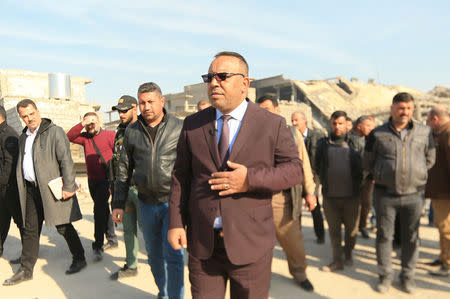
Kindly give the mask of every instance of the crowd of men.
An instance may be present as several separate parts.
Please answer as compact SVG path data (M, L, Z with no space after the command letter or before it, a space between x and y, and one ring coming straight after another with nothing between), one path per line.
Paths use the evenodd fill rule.
M358 230L363 238L369 238L367 223L370 213L376 220L376 249L379 279L376 289L381 293L387 293L393 281L391 259L394 231L398 231L401 250L400 284L408 294L416 291L414 276L419 249L419 225L425 197L431 198L435 213L434 218L440 234L440 257L432 264L441 266L432 275L449 276L450 256L450 118L445 108L436 105L428 114L427 126L413 120L414 100L408 92L394 95L388 122L376 127L376 120L370 115L361 116L353 123L345 111L336 111L329 117L329 134L309 128L305 111L295 111L291 117L292 126L287 125L274 94L263 95L253 103L246 97L249 86L248 65L243 56L234 52L220 52L214 57L207 74L203 75L209 100L198 102L198 112L182 121L166 111L162 91L156 83L148 82L138 87L137 98L124 94L112 109L118 111L120 123L115 133L101 128L98 114L89 111L67 134L49 119L41 117L36 104L27 98L19 102L15 108L26 126L19 137L6 123L6 110L0 106L0 257L12 218L19 228L22 244L19 269L2 285L9 286L31 279L39 250L39 239L43 222L54 227L65 238L73 260L65 274L75 274L87 266L85 251L72 223L82 218L76 195L75 172L69 145L71 141L84 147L89 188L94 204L94 241L92 245L94 263L102 260L103 251L119 246L113 222L123 225L126 256L124 266L109 276L113 280L137 275L138 227L142 230L150 268L159 291L158 298L184 298L184 255L188 254L189 279L193 298L223 298L229 280L231 298L268 298L271 276L272 251L277 240L285 252L290 273L302 289L312 292L314 288L306 273L307 265L301 225L302 201L311 213L318 245L326 241L321 205L327 222L331 247L331 262L322 266L321 270L331 272L351 267ZM109 199L112 194L112 212L109 207ZM340 240L344 225L344 243Z

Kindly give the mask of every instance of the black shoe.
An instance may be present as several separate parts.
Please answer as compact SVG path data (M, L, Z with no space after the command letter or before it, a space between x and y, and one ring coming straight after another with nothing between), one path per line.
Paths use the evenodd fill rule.
M368 232L365 228L361 228L360 231L361 234L364 239L369 239L370 237Z
M124 265L124 267L120 269L116 272L110 275L110 279L113 280L118 280L119 278L132 277L137 275L137 268L131 269L130 267L129 269L127 265Z
M77 273L87 266L86 260L84 259L82 260L73 260L73 261L69 268L65 273L68 274L72 274Z
M21 257L19 257L16 259L10 260L9 263L14 265L15 264L21 264Z
M20 269L10 278L4 281L3 286L9 286L14 285L20 283L24 281L31 280L32 278L32 273L30 273L26 271L22 268L18 268Z
M306 279L303 281L299 282L300 287L304 290L310 292L314 291L314 287L313 286L309 280L310 279Z
M321 237L319 237L316 239L316 243L319 244L324 244L325 242L325 237L323 236Z
M117 241L113 242L115 241L108 241L107 243L103 245L103 251L111 249L116 248L118 247L118 243Z
M441 260L437 259L431 262L427 263L424 264L431 266L441 266L443 264Z
M429 271L428 274L435 276L445 277L449 277L450 275L450 269L449 269L443 265L442 265L439 270L433 271Z
M94 262L98 262L102 260L103 258L102 251L98 249L95 249L93 250Z

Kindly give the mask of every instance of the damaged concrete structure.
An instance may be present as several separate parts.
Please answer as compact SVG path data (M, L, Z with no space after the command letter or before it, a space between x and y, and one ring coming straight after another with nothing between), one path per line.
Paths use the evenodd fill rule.
M16 111L16 104L21 100L27 98L33 100L37 105L42 117L50 118L54 123L60 126L66 131L80 121L85 113L99 110L101 106L86 102L85 86L93 81L87 78L70 76L69 85L70 94L63 98L57 98L51 97L49 83L49 73L7 69L0 69L0 105L4 106L7 113L7 122L11 126L20 134L24 126ZM76 163L84 163L84 156L82 146L71 144L71 149L73 158Z
M434 92L425 93L407 86L390 86L376 83L374 79L370 79L366 83L354 78L347 80L343 77L338 77L321 80L312 80L300 81L286 78L282 75L272 77L251 80L248 97L253 101L259 97L267 93L275 94L280 102L281 113L290 125L290 115L297 110L302 110L306 115L310 126L322 129L328 128L328 119L335 110L344 110L354 120L360 116L366 114L374 115L380 124L389 117L389 111L393 96L399 92L410 92L416 100L416 111L415 118L422 122L433 104L442 104L450 108L450 90L443 87L436 87ZM185 86L183 92L175 94L166 94L166 108L180 117L184 117L196 111L196 102L207 98L206 91L206 83Z

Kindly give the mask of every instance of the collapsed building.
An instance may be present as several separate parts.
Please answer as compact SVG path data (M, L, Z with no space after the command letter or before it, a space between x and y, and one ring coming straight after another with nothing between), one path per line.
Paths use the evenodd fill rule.
M423 121L432 105L441 104L450 109L450 88L437 87L432 91L425 93L407 86L400 85L392 86L377 83L372 78L366 83L353 78L349 81L342 77L338 77L321 80L310 80L300 81L286 78L282 75L272 77L251 80L248 97L252 101L267 93L274 94L279 100L282 115L286 118L289 125L292 112L302 110L308 118L308 125L316 128L323 129L327 128L329 118L334 111L343 110L354 120L362 115L368 114L372 115L381 123L389 117L389 112L392 99L397 92L409 92L416 100L415 120ZM183 87L185 91L178 93L165 95L167 109L179 117L183 117L195 112L197 102L207 98L206 83L199 83Z

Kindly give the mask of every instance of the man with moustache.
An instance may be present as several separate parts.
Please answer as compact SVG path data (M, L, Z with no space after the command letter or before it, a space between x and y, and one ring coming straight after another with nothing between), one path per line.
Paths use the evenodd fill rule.
M20 229L22 225L22 222L17 190L16 169L18 154L18 136L15 130L9 126L6 121L6 111L4 107L0 105L0 257L2 256L4 248L4 243L8 235L11 219L11 217Z
M307 277L306 272L307 265L303 240L303 235L301 231L301 224L299 220L301 216L302 196L303 189L305 189L305 193L313 195L305 198L305 207L311 211L316 207L315 185L313 180L313 176L309 159L305 145L300 133L295 127L289 126L291 134L298 148L299 153L299 157L302 162L302 167L304 179L301 185L296 185L289 189L275 193L272 198L272 204L276 234L277 239L286 254L289 270L291 274L303 290L308 291L314 291L313 285ZM281 114L277 99L271 95L263 95L255 101L262 108L272 113L279 115Z
M180 299L184 297L184 270L183 249L176 250L171 247L168 241L168 204L171 175L176 156L176 147L182 126L182 121L167 112L164 108L165 99L162 95L161 88L155 83L149 82L141 85L138 90L138 104L141 113L138 117L137 121L127 127L121 149L115 183L115 191L113 205L113 219L117 224L124 221L124 211L131 184L135 184L138 192L138 216L141 225L148 257L148 262L159 290L158 298Z
M321 270L328 272L342 270L345 266L353 266L352 252L355 246L359 217L359 201L360 185L362 177L361 152L364 148L349 137L347 131L347 114L343 111L334 111L330 118L330 133L329 137L321 139L318 144L315 164L323 186L324 206L325 215L328 223L330 239L333 253L333 260L331 264L322 267ZM341 234L343 224L345 231L344 247L342 247Z
M92 244L94 256L94 261L98 262L103 258L102 254L104 250L117 247L118 243L113 224L108 203L110 195L110 183L107 177L107 163L112 157L113 153L115 133L108 130L103 130L100 126L100 122L98 116L95 112L89 112L84 115L83 120L68 131L67 136L71 142L82 145L84 149L90 194L94 202L94 236L95 240ZM104 238L105 234L108 242L104 245ZM85 128L85 132L81 131Z
M41 117L36 105L32 100L24 99L17 104L17 112L26 125L19 139L19 153L16 171L19 196L22 214L23 227L21 232L22 244L22 254L20 260L21 265L17 272L3 283L4 286L11 286L32 279L34 267L38 257L40 235L44 218L47 225L55 225L59 234L65 238L73 258L72 264L65 274L77 273L86 266L84 250L77 232L71 223L82 218L81 212L75 193L75 172L71 155L69 142L62 128L54 124L51 120ZM61 198L56 198L48 184L52 179L62 178Z
M414 109L414 98L408 93L402 92L395 95L392 102L389 121L373 130L367 137L364 155L364 168L372 175L375 182L374 195L377 226L376 246L379 280L377 291L385 294L390 288L393 277L391 258L395 219L397 212L400 218L401 234L401 267L400 280L402 289L408 293L414 293L416 289L414 274L419 251L418 229L424 200L424 191L427 180L427 170L434 166L436 150L430 128L412 120Z
M138 196L136 186L132 185L129 189L122 220L126 253L125 265L110 276L110 280L117 280L121 278L136 276L137 274L137 255L139 248L139 244L137 235L138 213ZM118 167L118 163L125 133L127 127L137 121L137 101L134 97L127 95L123 95L119 100L117 105L112 107L112 110L118 112L120 123L117 127L114 144L114 151L112 160L113 174L117 173ZM113 198L114 200L114 195L113 186L114 188L113 181L111 183Z
M229 279L231 298L248 298L261 299L268 298L271 276L272 251L275 243L275 231L271 202L272 194L301 183L302 171L297 149L284 119L257 106L246 98L249 85L248 64L242 55L234 52L219 52L211 63L207 74L201 76L207 85L208 96L212 106L185 119L177 148L177 159L174 167L169 205L169 240L174 249L187 248L189 253L189 276L193 298L223 298L227 282Z

